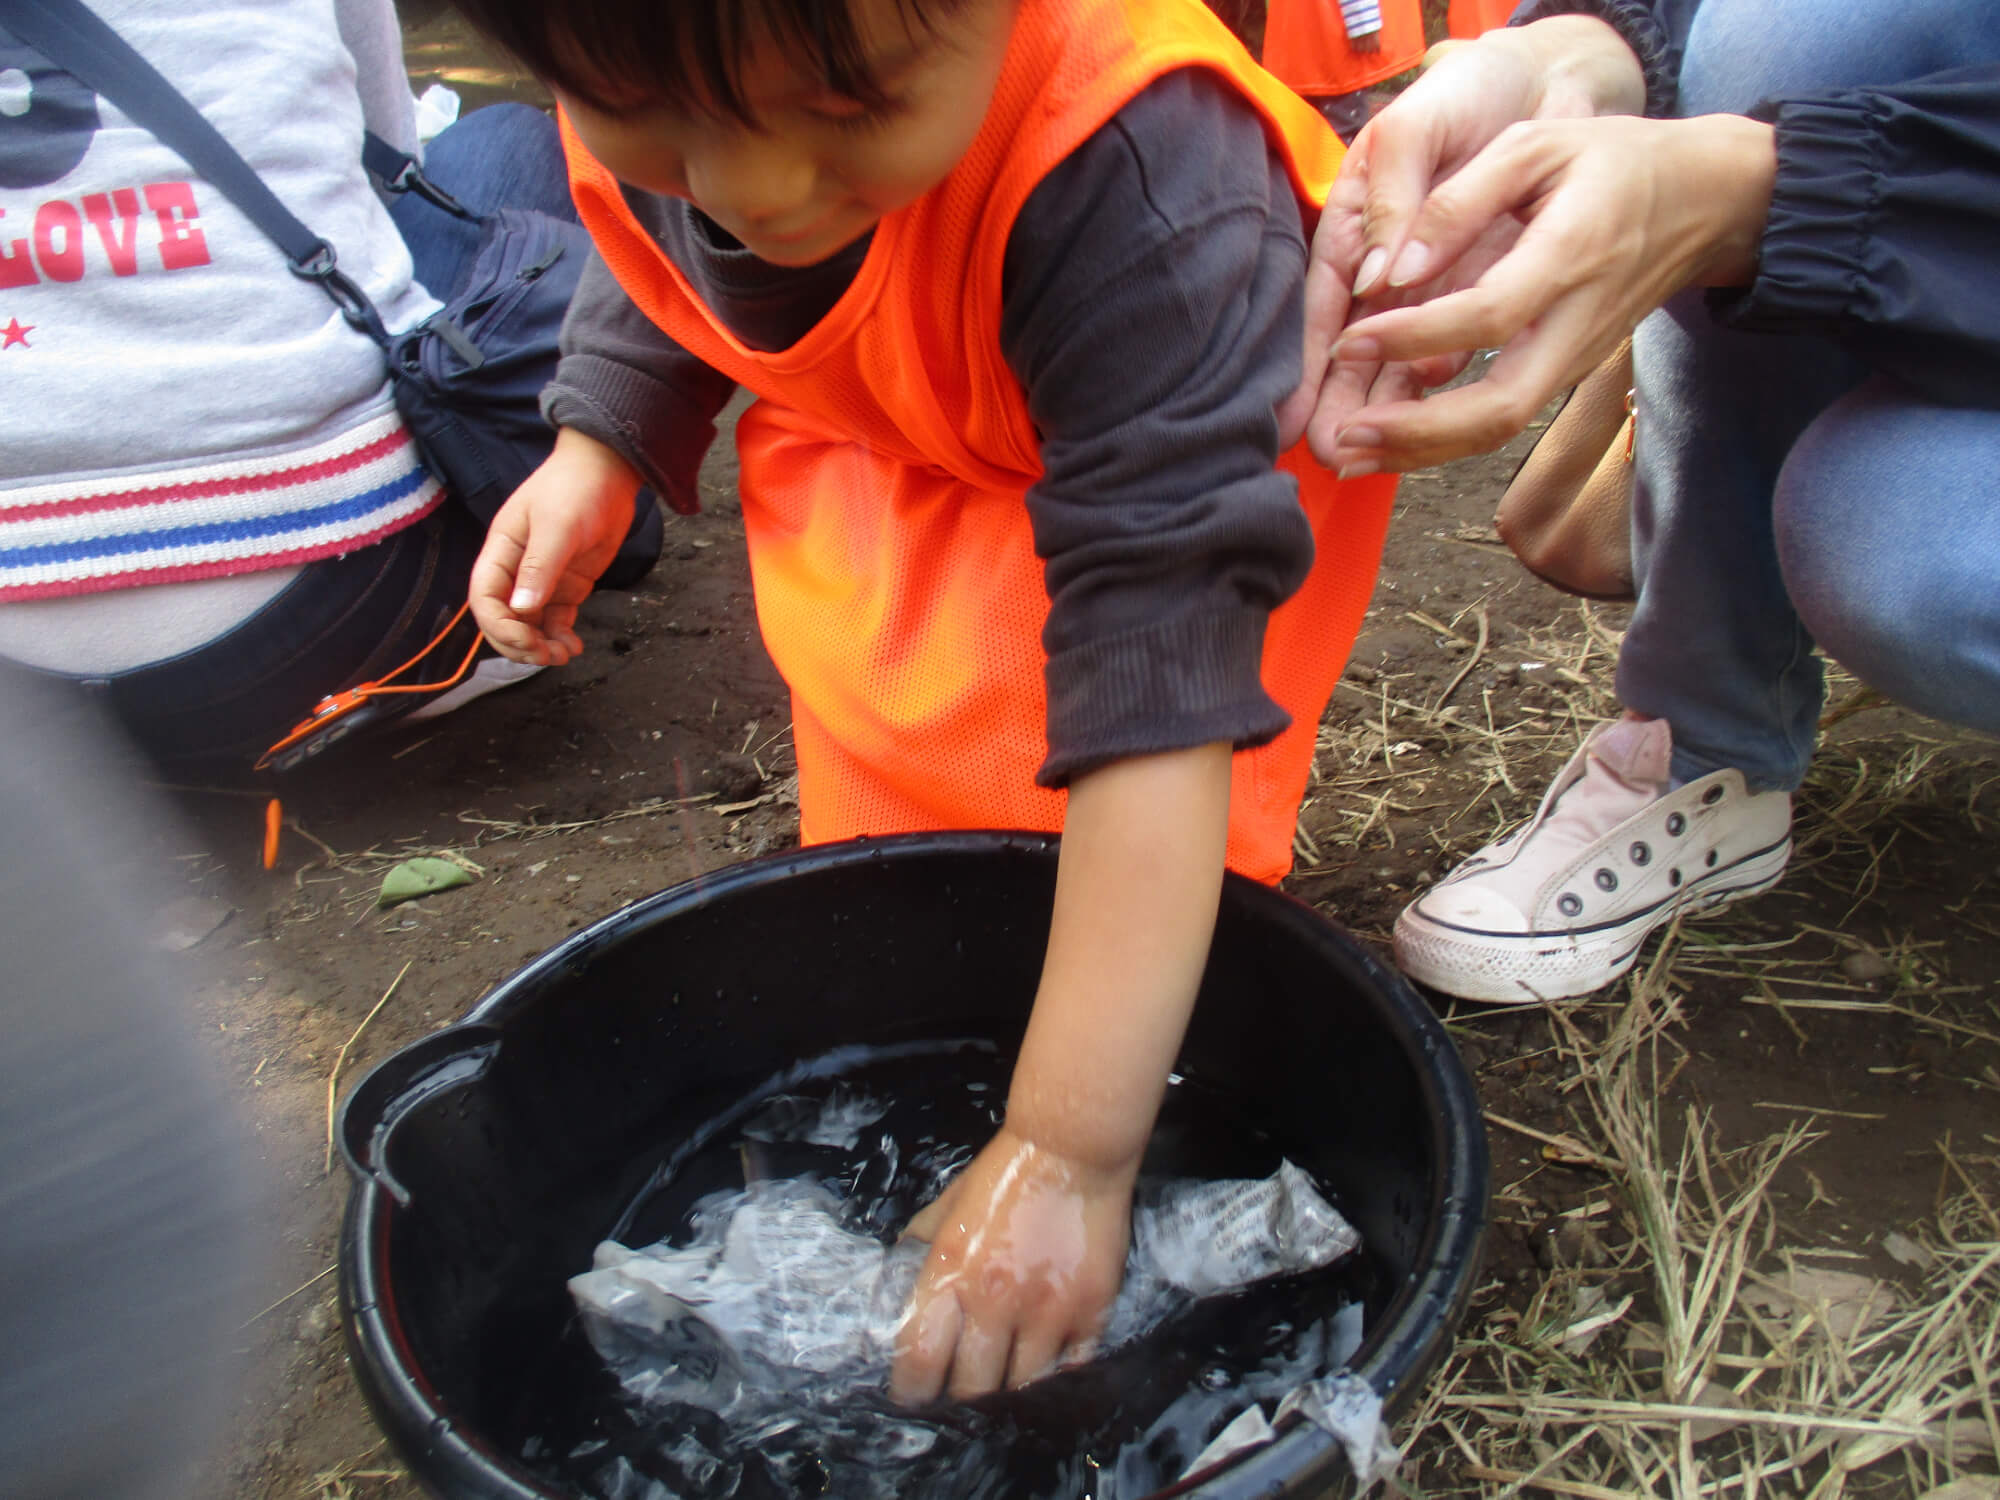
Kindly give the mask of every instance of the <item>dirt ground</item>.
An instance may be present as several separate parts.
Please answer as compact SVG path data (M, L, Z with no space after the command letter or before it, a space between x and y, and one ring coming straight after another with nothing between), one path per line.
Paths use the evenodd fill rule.
M359 1397L341 1344L331 1271L346 1177L327 1161L328 1089L466 1010L487 988L576 928L678 880L796 842L786 693L757 640L729 453L719 451L704 481L705 514L668 520L665 560L637 592L598 596L584 610L585 658L440 721L384 734L279 784L288 824L275 870L259 867L265 784L178 790L192 843L167 851L187 893L175 916L191 957L211 965L197 1000L276 1187L269 1306L244 1328L241 1414L207 1493L304 1500L420 1495L383 1443ZM1747 1146L1802 1122L1820 1133L1772 1182L1770 1252L1804 1246L1922 1295L1883 1234L1931 1222L1957 1167L1992 1194L2000 1161L2000 898L1993 747L1877 705L1844 716L1801 803L1799 855L1779 892L1683 932L1658 987L1674 1011L1666 1114L1708 1110L1719 1149ZM1611 710L1607 676L1621 614L1556 595L1519 572L1489 530L1493 504L1516 458L1502 454L1411 477L1404 486L1377 601L1327 721L1290 891L1385 950L1389 923L1413 893L1532 804L1587 722ZM1496 1200L1467 1340L1504 1335L1567 1261L1609 1262L1610 1287L1643 1290L1611 1212L1585 1242L1574 1232L1607 1196L1604 1173L1565 1147L1598 1139L1560 1037L1543 1013L1444 1008L1491 1115ZM381 912L373 903L385 867L409 854L451 850L479 868L473 884ZM1432 1425L1405 1479L1429 1491L1479 1488L1470 1446ZM1600 1036L1624 1002L1623 988L1569 1013ZM510 85L460 60L453 78L474 102ZM412 33L412 66L426 83L436 28ZM1906 1467L1868 1483L1886 1495L1919 1492Z

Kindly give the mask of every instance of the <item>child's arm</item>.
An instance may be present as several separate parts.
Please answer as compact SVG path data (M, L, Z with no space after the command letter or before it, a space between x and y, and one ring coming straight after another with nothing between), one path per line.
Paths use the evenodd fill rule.
M468 596L472 612L489 643L515 662L562 665L584 649L574 629L577 609L615 555L631 524L640 477L612 448L573 429L562 428L551 454L497 512L471 574Z
M582 272L561 331L562 361L542 396L542 413L559 431L554 451L497 513L471 578L470 601L476 619L494 646L513 660L562 665L583 650L573 626L578 606L613 559L630 526L636 492L642 481L678 512L698 511L697 472L715 433L714 419L733 391L734 383L684 350L640 311L594 252Z
M892 1389L901 1401L926 1401L945 1389L962 1398L1033 1379L1094 1341L1123 1277L1133 1182L1191 1012L1213 931L1222 879L1229 806L1231 746L1216 744L1111 763L1071 783L1048 952L1001 1131L910 1229L933 1244L899 1339Z

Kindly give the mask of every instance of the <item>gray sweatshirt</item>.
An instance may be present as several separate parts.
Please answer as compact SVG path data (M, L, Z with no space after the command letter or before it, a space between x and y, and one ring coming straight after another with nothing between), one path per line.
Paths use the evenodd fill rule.
M109 103L19 43L0 42L0 265L0 655L61 671L116 671L201 645L255 612L310 557L335 555L414 521L439 499L394 411L381 350L343 320L322 289L291 274L279 249L175 153ZM413 114L391 0L93 0L93 8L199 108L294 213L331 243L395 330L414 324L438 304L413 278L409 254L359 162L364 126L406 149L414 146Z

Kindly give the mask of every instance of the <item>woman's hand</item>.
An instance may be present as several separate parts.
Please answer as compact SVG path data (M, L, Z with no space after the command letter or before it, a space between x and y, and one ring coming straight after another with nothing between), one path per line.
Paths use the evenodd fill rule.
M497 512L471 573L468 596L472 613L489 642L506 658L528 664L563 665L584 649L573 627L578 608L613 559L631 526L639 478L614 450L567 427L559 432L553 451Z
M1513 243L1519 221L1499 218L1449 263L1414 232L1418 214L1435 186L1451 178L1509 127L1523 121L1637 111L1644 103L1644 81L1635 58L1614 30L1594 18L1567 16L1489 33L1474 43L1440 43L1427 54L1424 75L1367 125L1344 161L1314 235L1305 283L1305 345L1301 386L1278 410L1282 446L1306 434L1319 461L1334 466L1337 433L1360 407L1413 398L1463 367L1464 354L1411 367L1331 358L1332 346L1362 298L1384 307L1470 282ZM1422 294L1401 290L1424 283Z
M957 1400L1024 1384L1065 1362L1088 1356L1121 1282L1129 1234L1130 1202L1137 1161L1109 1170L1082 1163L1022 1139L1003 1127L940 1197L914 1219L906 1233L932 1245L899 1334L890 1391L907 1405L929 1401L946 1391Z
M1412 469L1495 448L1523 429L1554 394L1589 373L1652 308L1686 285L1738 285L1752 277L1777 165L1772 127L1737 116L1719 115L1686 120L1611 119L1533 122L1512 126L1461 171L1432 190L1411 225L1406 243L1425 247L1431 268L1417 270L1412 289L1440 295L1350 321L1335 352L1336 365L1369 366L1465 358L1483 347L1500 351L1479 380L1417 401L1397 391L1343 414L1324 460L1342 474ZM1510 218L1524 225L1510 247L1463 290L1428 287L1431 271L1492 250L1494 226Z

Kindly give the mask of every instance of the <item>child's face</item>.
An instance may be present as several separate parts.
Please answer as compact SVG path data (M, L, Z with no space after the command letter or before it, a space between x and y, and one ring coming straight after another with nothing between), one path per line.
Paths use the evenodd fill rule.
M934 15L931 26L910 22L897 0L852 0L855 24L887 102L875 110L834 92L810 69L770 42L753 44L742 66L741 90L759 129L658 100L607 111L556 89L577 133L594 157L619 179L639 189L689 199L761 260L798 267L826 259L942 180L963 156L980 128L1002 64L1015 12L1015 0L969 0Z

